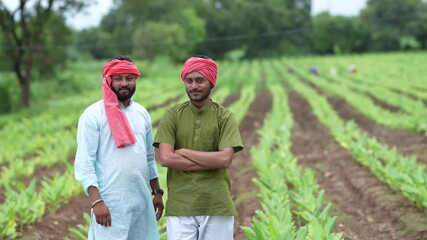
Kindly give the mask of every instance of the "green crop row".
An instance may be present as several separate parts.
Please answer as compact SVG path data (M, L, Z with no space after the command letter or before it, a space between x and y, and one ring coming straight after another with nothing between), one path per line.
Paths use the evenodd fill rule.
M330 217L329 213L332 205L324 203L324 192L318 187L314 173L309 169L303 169L298 166L296 159L290 152L291 141L290 137L293 120L287 99L287 95L283 88L278 81L277 75L272 68L265 67L265 75L268 81L268 87L273 99L272 111L265 117L264 127L259 130L260 138L260 143L251 149L252 158L259 178L254 180L260 191L259 195L262 205L262 211L257 210L251 227L242 227L245 234L250 240L270 239L274 240L291 239L342 239L342 234L334 232L336 217ZM295 224L294 219L299 220Z
M386 145L381 144L373 137L371 137L361 131L353 121L347 122L342 120L329 104L326 98L318 94L315 90L304 84L296 77L289 77L286 80L294 89L306 98L312 108L312 110L321 123L325 125L338 142L352 154L355 160L359 161L362 165L368 168L382 181L387 184L392 188L400 192L409 199L413 201L420 207L427 208L427 176L424 165L417 164L416 157L406 157L398 154L395 148L390 148Z

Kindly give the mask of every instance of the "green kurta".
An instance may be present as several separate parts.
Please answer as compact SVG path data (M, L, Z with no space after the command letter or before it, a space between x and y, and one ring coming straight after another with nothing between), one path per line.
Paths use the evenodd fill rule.
M154 146L158 147L160 143L167 143L173 145L175 149L185 148L200 151L217 151L227 147L233 147L236 152L242 150L243 146L239 131L238 124L234 115L231 111L212 101L199 110L190 101L176 105L166 110L155 137ZM181 171L168 168L167 176L168 196L166 207L166 216L200 216L204 215L219 216L236 216L236 211L231 197L229 173L227 169L223 169L195 171Z

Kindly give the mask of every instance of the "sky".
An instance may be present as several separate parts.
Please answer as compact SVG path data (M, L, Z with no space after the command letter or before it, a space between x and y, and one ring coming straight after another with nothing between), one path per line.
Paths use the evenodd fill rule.
M359 11L366 6L367 0L312 0L312 15L315 15L319 12L326 11L330 12L330 14L335 15L354 16L358 15ZM110 9L112 4L112 0L97 0L98 4L94 4L83 12L67 19L67 24L76 29L79 30L90 27L96 26L100 23L101 19Z

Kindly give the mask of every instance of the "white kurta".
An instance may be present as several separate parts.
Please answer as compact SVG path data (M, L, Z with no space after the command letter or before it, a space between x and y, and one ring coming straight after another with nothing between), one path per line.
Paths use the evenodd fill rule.
M142 239L146 240L159 239L159 235L151 195L150 180L158 177L154 155L151 120L147 110L139 104L132 101L127 108L121 107L127 117L137 139L137 143L121 148L117 148L113 139L107 119L102 99L87 108L81 116L79 120L77 135L77 142L78 146L75 161L75 177L82 184L86 195L89 186L94 186L98 188L102 198L110 211L112 219L112 227L104 227L97 224L93 212L88 240L99 239L116 239L131 240Z

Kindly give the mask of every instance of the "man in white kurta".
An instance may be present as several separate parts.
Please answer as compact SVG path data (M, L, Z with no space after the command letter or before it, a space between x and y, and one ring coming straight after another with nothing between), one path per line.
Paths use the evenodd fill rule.
M119 101L119 108L123 111L136 138L136 142L120 148L116 146L106 114L104 100L100 100L87 108L81 116L78 123L77 140L78 146L75 161L75 177L82 185L87 196L90 187L97 188L100 198L91 204L96 205L102 202L106 207L110 221L108 225L99 222L92 209L88 240L107 240L111 239L118 240L150 240L159 239L155 210L153 206L151 179L157 181L158 175L154 155L151 119L146 109L141 105L129 99L127 108Z

